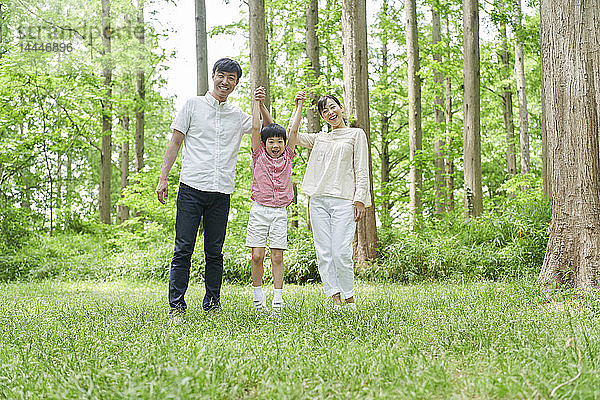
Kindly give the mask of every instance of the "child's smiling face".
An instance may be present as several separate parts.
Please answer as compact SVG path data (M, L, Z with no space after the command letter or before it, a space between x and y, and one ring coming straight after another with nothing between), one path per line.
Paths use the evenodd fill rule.
M274 158L280 157L283 153L285 148L285 140L281 137L269 137L265 143L265 148L268 155Z

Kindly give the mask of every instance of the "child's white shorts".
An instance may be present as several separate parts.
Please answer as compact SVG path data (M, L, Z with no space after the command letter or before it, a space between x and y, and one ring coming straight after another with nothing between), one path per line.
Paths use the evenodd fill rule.
M251 208L250 213L247 230L246 247L267 247L267 241L270 248L281 249L287 249L287 207L271 207L262 205L254 201Z

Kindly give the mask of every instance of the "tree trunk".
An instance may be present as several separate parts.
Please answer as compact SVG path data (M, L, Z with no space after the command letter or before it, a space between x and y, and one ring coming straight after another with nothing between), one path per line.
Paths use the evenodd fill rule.
M265 16L265 4L264 0L248 0L249 8L250 56L250 80L251 92L253 93L256 88L260 86L264 86L266 90L265 106L270 109L270 90L268 70L267 47Z
M73 192L73 184L72 163L73 165L72 149L67 150L66 173L66 207L69 212L69 218L72 211L71 206L72 206Z
M4 9L3 11L4 4L0 4L0 46L3 42L3 34L4 16ZM0 49L0 59L2 58L4 54L4 51L1 47Z
M547 251L538 280L544 286L563 286L586 289L598 287L600 268L600 155L599 137L600 131L600 23L597 7L581 1L569 0L563 2L541 0L541 36L542 80L546 119L546 126L553 206Z
M542 163L542 172L543 194L544 199L551 200L551 179L550 165L548 157L548 144L546 126L546 114L544 101L542 101L541 108L541 121ZM541 85L541 98L544 99L545 98L544 87L545 86ZM542 68L543 71L543 65Z
M120 160L120 166L121 188L121 198L125 197L124 196L124 189L128 186L129 168L129 116L125 116L121 118L121 125L123 129L126 133L126 139L121 143ZM129 219L129 207L120 204L119 209L120 222L122 223Z
M422 149L421 108L421 87L419 75L419 58L418 35L416 16L416 0L408 0L405 4L406 31L408 71L408 100L409 144L410 169L409 178L409 193L410 197L409 210L409 230L415 230L416 220L422 215L421 206L422 175L417 158Z
M542 100L541 105L541 128L542 150L542 171L543 193L544 199L551 201L552 199L551 179L552 175L550 161L548 155L548 143L547 128L546 107L544 99L546 98L545 88L543 84L541 86L541 96ZM544 61L544 57L540 57L541 76L543 80L543 71L545 71Z
M465 213L467 217L477 217L483 212L481 165L480 116L480 69L478 0L463 0L463 44L464 48L463 71L464 88L463 121L464 182L465 186Z
M521 158L521 174L525 176L530 173L530 159L529 142L528 119L526 88L524 66L524 59L523 46L518 34L517 34L515 39L515 68L517 87L519 106L520 142ZM521 1L517 0L518 25L521 26Z
M140 49L140 57L138 61L138 67L136 73L136 89L137 93L136 110L135 144L135 157L134 164L137 172L141 172L144 166L145 118L145 113L144 109L145 105L145 75L143 66L144 62L143 53L144 55L145 39L144 28L145 24L144 19L144 2L141 0L139 1L138 18L138 25L140 26L138 38Z
M308 133L315 133L321 131L321 120L316 105L319 95L313 88L318 85L321 73L320 68L320 56L319 43L317 33L317 26L319 21L318 14L318 0L309 0L306 9L306 52L309 63L309 71L313 74L309 79L311 90L308 91L307 96L309 100L310 108L309 106L306 111L308 126L307 124ZM307 206L307 225L309 230L312 230L310 219L310 210ZM310 157L310 149L308 149L308 157Z
M444 141L441 132L445 121L444 112L444 105L443 88L444 76L437 66L442 64L442 56L440 52L436 47L441 40L441 22L439 14L434 6L432 9L432 44L434 48L433 58L436 63L434 74L434 78L436 94L434 102L435 137L434 142L434 180L435 202L435 208L434 213L438 215L445 211L445 198L444 194L445 190L445 184L443 175L444 171L444 156L443 151Z
M99 190L99 207L100 221L105 224L111 224L111 166L112 138L112 104L111 100L112 94L112 67L109 59L111 51L110 3L110 0L102 0L102 31L103 53L104 57L103 64L103 70L105 93L102 103L102 129L100 185Z
M381 126L380 151L380 157L381 167L380 171L381 209L381 225L387 228L391 227L391 217L390 213L391 207L389 194L390 188L388 187L389 183L390 165L389 142L390 112L388 106L382 103L379 117ZM388 70L389 66L388 55L388 32L385 26L381 30L381 34L380 38L382 47L381 54L381 64L380 81L379 85L384 88L389 88ZM385 18L385 23L388 24L388 0L383 0L381 10L382 19Z
M389 133L390 119L389 115L381 115L381 169L380 173L381 175L381 193L383 198L381 202L382 212L382 225L385 227L391 227L391 206L389 196L390 189L388 187L390 181L389 177L390 173L390 164L389 141L388 137Z
M445 161L446 197L446 207L448 211L454 210L454 167L452 145L453 142L452 137L452 124L453 120L452 101L452 90L451 78L448 76L445 81L445 106L446 128L446 139L444 159ZM449 41L450 39L450 35L448 17L444 19L446 34Z
M348 116L353 126L360 127L365 131L368 143L370 188L372 207L367 208L365 217L357 223L356 238L354 253L355 258L359 264L364 264L368 260L373 260L377 257L378 243L375 214L372 173L369 111L368 62L366 11L366 0L342 0L342 47L345 107Z
M201 96L205 95L209 88L208 83L207 47L206 16L206 11L205 0L195 0L196 44L197 70L197 95Z
M309 72L313 75L309 77L309 82L311 87L318 85L320 76L320 62L319 58L320 54L319 47L319 43L317 34L318 14L318 0L310 0L307 5L306 12L306 52L309 64ZM309 90L307 96L310 101L310 106L307 110L308 132L315 133L321 131L321 124L320 117L316 108L316 104L320 94L313 90Z
M514 139L513 104L512 103L512 92L509 84L504 85L504 91L502 97L504 124L506 134L507 148L506 158L507 164L507 171L509 176L513 176L517 173L515 148ZM506 23L501 23L500 32L502 40L502 50L501 57L503 68L503 78L508 81L510 72L510 59L508 49L508 44L506 28Z

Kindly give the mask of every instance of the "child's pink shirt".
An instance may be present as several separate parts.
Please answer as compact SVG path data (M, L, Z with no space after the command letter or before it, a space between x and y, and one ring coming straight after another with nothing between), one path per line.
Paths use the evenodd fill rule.
M261 144L252 154L253 178L251 194L251 199L265 206L276 207L286 207L292 203L294 196L292 184L292 180L291 163L296 154L293 149L286 145L284 153L280 157L274 158L268 155L264 146Z

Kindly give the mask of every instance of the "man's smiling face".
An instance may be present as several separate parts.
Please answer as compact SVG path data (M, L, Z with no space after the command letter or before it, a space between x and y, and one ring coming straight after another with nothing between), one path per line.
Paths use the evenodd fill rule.
M226 101L228 96L232 93L239 81L237 74L233 72L225 72L217 70L213 73L212 77L214 86L212 94L220 103Z

